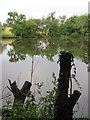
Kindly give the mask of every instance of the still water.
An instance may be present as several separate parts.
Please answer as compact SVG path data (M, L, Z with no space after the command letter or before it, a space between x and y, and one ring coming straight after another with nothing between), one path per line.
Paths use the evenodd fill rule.
M32 61L32 57L27 54L26 55L26 59L24 60L20 60L17 62L10 62L10 56L8 56L8 51L13 48L11 45L6 45L3 50L4 51L0 54L0 58L2 55L2 86L3 104L5 104L5 101L8 99L12 99L13 97L13 96L7 88L7 86L9 86L8 80L9 78L12 82L15 81L16 81L19 88L21 88L23 84L26 80L30 81L31 79L31 75ZM45 54L44 56L43 54L43 58L41 55L34 55L34 64L33 81L31 90L35 93L36 91L36 89L35 84L39 82L44 82L44 85L42 89L42 94L45 95L47 90L51 90L52 89L52 85L51 82L53 78L52 75L52 73L56 73L55 74L58 79L59 67L59 65L57 63L58 58L58 54L57 54L52 57L53 59L53 61L50 61ZM76 58L74 59L77 72L76 77L82 89L82 94L79 100L78 99L79 106L76 106L75 109L77 112L75 114L76 117L80 117L85 116L83 117L88 117L88 71L87 67L88 67L86 63L81 61L83 60L79 58ZM74 80L73 81L73 90L77 89L80 90L78 87L78 86ZM37 94L34 95L38 96L37 95ZM10 95L12 96L9 96Z

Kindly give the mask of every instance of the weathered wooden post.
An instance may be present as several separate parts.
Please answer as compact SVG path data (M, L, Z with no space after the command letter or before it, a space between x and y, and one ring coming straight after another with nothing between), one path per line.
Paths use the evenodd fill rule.
M54 109L55 117L54 119L57 120L73 120L73 108L75 104L79 98L81 94L79 91L75 90L71 96L70 97L68 96L69 82L71 70L73 58L73 55L71 53L65 52L61 52L60 58L59 59L60 69L58 83L58 88L57 92L56 101Z

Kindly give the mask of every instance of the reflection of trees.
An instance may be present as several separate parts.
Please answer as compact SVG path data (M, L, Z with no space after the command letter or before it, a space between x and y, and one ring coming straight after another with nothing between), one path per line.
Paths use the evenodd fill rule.
M82 39L79 38L78 40L74 39L65 40L61 40L56 38L49 38L48 40L48 44L47 44L45 39L29 38L30 39L22 40L15 40L12 44L13 48L12 46L12 50L11 48L9 52L8 50L8 54L10 58L10 60L9 58L10 62L16 62L20 60L25 60L27 54L31 56L37 55L41 55L43 58L44 54L48 59L49 60L53 60L53 55L54 57L57 53L58 55L58 50L62 50L63 49L65 51L69 51L76 57L78 57L82 59L82 62L83 60L86 64L87 62L87 42Z
M2 52L2 47L0 43L0 55Z
M8 55L10 56L10 60L9 58L10 62L16 62L20 60L25 60L27 54L33 56L34 55L38 55L39 54L36 40L34 39L30 40L32 39L28 39L26 40L16 40L12 43L13 49L10 49L10 51L8 51Z
M10 58L9 61L12 62L16 62L20 60L25 60L27 54L31 56L37 55L41 55L43 57L45 54L49 60L52 60L52 57L57 54L58 44L55 44L55 40L54 42L53 39L49 40L49 43L47 44L45 39L40 40L42 39L28 38L30 39L22 40L15 40L12 44L13 47L9 50L11 51L8 51L8 54Z
M74 56L75 57L80 58L84 63L88 63L88 55L87 57L88 51L88 42L86 41L82 38L77 38L79 39L70 39L65 41L67 42L61 41L60 42L60 48L66 50L64 51L68 51L71 52Z
M6 47L1 45L3 44L0 44L0 55L2 53L4 48Z

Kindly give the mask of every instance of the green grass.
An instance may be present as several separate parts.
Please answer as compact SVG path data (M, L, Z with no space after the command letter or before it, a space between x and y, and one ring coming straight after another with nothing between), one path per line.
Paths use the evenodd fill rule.
M14 37L11 32L10 29L12 28L8 27L5 27L3 31L2 29L2 38L7 38Z
M2 39L1 43L4 45L11 44L13 40L12 38L7 38L9 39Z

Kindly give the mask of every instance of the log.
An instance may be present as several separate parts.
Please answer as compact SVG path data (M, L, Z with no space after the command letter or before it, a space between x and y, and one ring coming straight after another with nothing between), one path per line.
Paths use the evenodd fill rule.
M73 60L73 55L71 53L65 52L61 52L61 54L59 60L60 69L59 74L58 83L58 87L56 99L54 107L54 120L73 120L73 108L75 105L81 94L79 91L75 90L73 94L69 97L68 96L69 82L71 71L72 64Z

